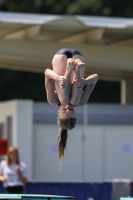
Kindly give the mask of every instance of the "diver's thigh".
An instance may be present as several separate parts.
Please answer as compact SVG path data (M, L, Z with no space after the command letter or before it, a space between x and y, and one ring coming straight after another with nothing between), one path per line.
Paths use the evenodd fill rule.
M58 54L60 55L56 55L53 57L52 64L53 69L58 75L63 76L64 76L65 72L66 72L67 60L67 56L63 54Z

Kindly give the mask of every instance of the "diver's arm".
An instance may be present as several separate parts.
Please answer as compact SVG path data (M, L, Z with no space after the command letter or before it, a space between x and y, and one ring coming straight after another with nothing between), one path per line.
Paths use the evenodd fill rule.
M85 80L84 85L87 85L83 93L82 94L79 104L80 105L85 105L87 103L91 93L93 90L98 80L98 75L96 74L95 74L88 76Z
M96 74L95 74L88 76L85 80L84 85L92 84L96 84L96 83L98 80L98 75Z
M47 99L48 103L54 105L58 105L59 104L59 100L57 94L55 92L54 83L53 85L52 79L47 79L47 77L45 77L45 86L47 95Z
M60 87L61 88L65 87L68 83L68 79L64 76L61 76L56 73L52 70L48 69L46 69L44 73L45 75L45 79L50 80L51 79L57 82L58 82L58 83Z
M70 103L74 105L82 105L86 104L89 98L89 96L94 88L96 83L98 80L98 76L99 75L96 74L92 75L88 77L85 79L83 78L75 79L73 83L72 89L72 93ZM86 84L87 86L84 91L83 93L83 88Z
M59 79L59 75L52 70L47 68L44 73L45 74L45 78L50 79L54 79L52 80L58 81Z
M45 85L47 96L47 100L50 104L54 105L58 105L59 103L64 104L65 104L69 103L70 97L71 84L70 83L66 77L64 76L60 76L53 71L54 70L46 69L44 75L45 73ZM54 85L52 81L52 80L57 81L60 87L59 92L57 97L57 95L54 90L55 90Z
M91 93L93 90L96 84L97 83L90 83L92 84L88 84L85 89L81 96L81 98L79 104L81 106L87 104L89 98Z

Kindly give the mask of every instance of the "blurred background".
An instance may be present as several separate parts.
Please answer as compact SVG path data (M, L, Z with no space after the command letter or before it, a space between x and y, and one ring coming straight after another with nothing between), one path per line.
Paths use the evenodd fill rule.
M106 0L78 0L72 1L68 0L64 1L58 0L29 0L25 1L13 0L0 0L0 142L0 160L3 160L6 150L3 141L8 140L8 146L15 146L19 149L22 160L27 164L29 184L27 186L27 193L34 193L66 195L76 196L78 200L92 198L96 200L119 199L118 190L123 191L122 187L126 188L124 193L119 196L132 196L133 164L133 18L133 0L122 1ZM76 128L69 132L67 149L62 166L59 161L57 151L54 147L58 132L56 115L58 108L47 104L46 99L46 94L44 86L44 70L51 67L51 61L55 53L60 49L65 47L76 48L85 56L86 64L85 77L96 72L99 76L99 80L95 88L90 97L88 104L82 107L76 107L78 121ZM129 185L125 185L125 179L129 179ZM2 193L2 185L0 190Z

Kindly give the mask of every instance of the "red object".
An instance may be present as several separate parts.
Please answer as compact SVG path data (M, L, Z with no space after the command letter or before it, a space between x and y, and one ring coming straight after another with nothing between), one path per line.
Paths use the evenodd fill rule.
M8 148L8 140L6 139L3 140L2 137L2 130L0 127L0 155L6 155Z
M8 148L8 140L0 140L0 155L6 155Z

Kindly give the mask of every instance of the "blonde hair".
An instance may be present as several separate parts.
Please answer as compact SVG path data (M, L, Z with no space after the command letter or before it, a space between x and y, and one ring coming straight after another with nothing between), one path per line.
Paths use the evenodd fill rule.
M7 155L6 162L7 160L7 165L10 165L12 163L10 157L10 156L12 153L16 153L17 157L16 165L17 164L19 164L19 154L17 148L11 146L12 147L9 147L7 151Z
M62 119L58 117L57 123L60 128L59 134L57 139L58 147L58 153L60 160L62 160L64 156L64 152L66 148L67 141L68 135L68 130L70 130L74 128L77 120L76 118L72 118Z

